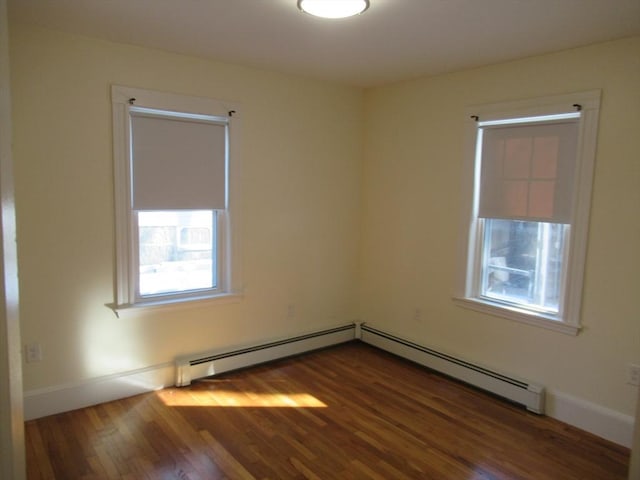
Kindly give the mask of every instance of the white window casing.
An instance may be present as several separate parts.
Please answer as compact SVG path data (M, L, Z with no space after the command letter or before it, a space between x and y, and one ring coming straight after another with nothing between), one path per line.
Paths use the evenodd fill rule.
M112 91L114 170L115 183L116 281L115 302L110 307L118 314L149 308L177 308L210 302L214 303L236 301L240 298L242 289L239 217L240 213L240 118L238 106L214 99L167 93L114 85ZM137 259L138 235L135 211L156 210L169 210L202 209L215 211L216 230L219 234L216 245L218 282L215 291L143 299L135 292L139 268ZM132 132L135 132L136 143L132 143ZM179 165L171 159L180 158Z
M468 107L466 114L466 129L463 188L463 209L459 250L460 262L453 300L462 307L574 335L580 330L580 314L592 187L600 100L600 90L572 94ZM483 218L501 218L528 221L559 223L568 225L566 256L560 307L556 315L480 298L477 276L480 266ZM510 124L526 135L544 137L544 129L551 126L559 137L572 134L571 129L577 128L577 147L572 151L573 146L564 147L563 155L576 159L574 164L566 164L553 174L521 177L514 181L506 175L490 174L494 166L489 153L479 151L479 136L488 134L489 140L481 144L486 148L510 135ZM483 186L481 199L479 180L482 172L488 179ZM480 165L482 156L489 158L484 165ZM508 198L519 198L510 205Z

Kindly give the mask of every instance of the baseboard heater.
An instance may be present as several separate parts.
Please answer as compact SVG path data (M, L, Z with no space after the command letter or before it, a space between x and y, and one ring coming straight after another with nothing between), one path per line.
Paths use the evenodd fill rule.
M461 359L445 354L362 324L360 328L361 341L419 364L441 373L522 405L528 410L538 414L544 414L544 388L540 386L496 372Z
M342 326L258 345L241 348L235 350L209 353L180 357L176 361L176 386L188 386L192 380L260 364L271 361L350 341L355 340L356 324L350 324Z

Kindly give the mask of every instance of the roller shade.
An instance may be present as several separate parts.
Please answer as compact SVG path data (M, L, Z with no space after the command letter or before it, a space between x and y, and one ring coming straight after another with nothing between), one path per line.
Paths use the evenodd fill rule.
M137 210L224 209L226 201L226 123L189 118L150 115L146 113L131 111L131 137L132 209Z
M555 223L570 223L571 217L578 131L578 118L554 122L547 122L543 124L524 124L481 127L482 138L479 209L478 216L484 218L514 219Z

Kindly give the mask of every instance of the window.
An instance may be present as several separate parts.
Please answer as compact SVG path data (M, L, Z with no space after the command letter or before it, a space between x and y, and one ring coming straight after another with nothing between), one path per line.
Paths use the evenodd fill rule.
M239 127L235 108L213 99L199 98L114 86L112 90L116 195L117 278L116 311L132 307L156 306L194 301L228 299L238 295L239 288L239 248L238 232L231 227L237 224L238 170L237 140Z
M465 260L456 301L462 306L568 333L577 333L580 326L579 317L589 209L599 102L599 91L513 103L481 106L470 110L468 158L466 163L467 177L466 184L470 193L465 210L465 243L461 257Z

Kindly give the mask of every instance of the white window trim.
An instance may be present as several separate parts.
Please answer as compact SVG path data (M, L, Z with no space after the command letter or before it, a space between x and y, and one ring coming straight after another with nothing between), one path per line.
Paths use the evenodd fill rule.
M113 143L115 189L116 277L115 303L108 305L117 315L161 308L182 308L240 301L242 297L240 219L240 177L241 169L239 143L241 125L238 105L209 98L182 95L129 87L112 85ZM137 275L137 266L133 264L136 256L133 250L136 243L132 237L134 231L131 207L131 201L129 108L132 98L136 107L145 107L157 110L184 112L213 116L229 117L229 137L228 143L229 155L233 157L228 166L227 209L218 213L219 221L225 224L219 239L218 254L222 255L220 268L220 290L212 294L177 297L173 299L165 297L158 300L136 301L134 275Z
M459 306L480 312L576 336L582 327L580 322L585 259L586 261L588 228L596 150L601 90L584 92L510 102L473 106L466 108L465 138L463 172L463 214L458 247L460 263L458 267L453 301ZM581 115L579 131L575 186L569 249L562 311L559 318L515 307L507 306L475 297L472 273L480 253L476 251L478 243L475 237L477 227L473 209L476 160L477 118L486 121L560 114L573 112L580 107Z

